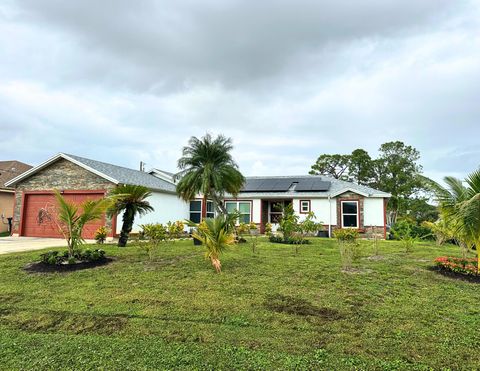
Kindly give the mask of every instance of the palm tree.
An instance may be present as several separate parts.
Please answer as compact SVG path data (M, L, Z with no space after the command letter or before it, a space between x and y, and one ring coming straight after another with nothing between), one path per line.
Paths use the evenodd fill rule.
M107 213L111 216L123 212L123 222L118 245L120 247L125 247L127 243L129 235L132 229L134 221L136 215L143 215L154 210L150 203L146 199L152 195L151 191L146 187L137 185L122 185L115 188L109 192L109 197L112 197L113 202Z
M219 257L222 252L230 246L234 244L235 240L234 235L231 229L230 222L228 216L220 215L215 218L207 218L198 225L195 231L192 235L195 238L201 241L206 248L206 258L210 259L212 265L215 269L217 273L221 273L221 264Z
M57 203L57 205L52 212L44 211L50 215L44 215L49 219L53 220L66 240L68 249L69 258L73 257L74 253L84 242L82 235L83 228L88 222L101 219L106 210L109 206L111 200L103 198L98 200L87 200L79 205L67 200L61 195L59 191L55 190L54 193Z
M176 174L175 179L180 179L177 185L177 192L180 198L187 202L195 198L200 192L203 196L202 218L206 217L206 205L207 199L213 200L218 209L225 214L226 212L222 202L223 197L227 192L235 197L241 189L245 181L245 179L238 169L238 165L234 161L230 152L233 149L232 140L221 135L213 139L210 134L207 134L199 140L197 137L191 137L187 146L183 148L182 156L178 161L178 165L180 172Z
M437 200L446 222L452 226L455 235L464 249L467 249L475 246L477 253L477 273L480 266L480 169L470 174L465 180L466 185L459 179L452 177L445 177L444 180L448 187L448 189L432 182L432 187L435 192Z

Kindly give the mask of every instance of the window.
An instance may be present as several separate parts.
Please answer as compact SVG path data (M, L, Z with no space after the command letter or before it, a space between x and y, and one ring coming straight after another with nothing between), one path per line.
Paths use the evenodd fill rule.
M274 224L279 223L283 215L284 202L282 201L272 201L274 202L270 202L270 223Z
M229 214L233 213L238 210L240 214L239 219L239 223L250 223L251 221L251 204L250 202L242 201L226 201L225 204L226 209Z
M194 222L195 223L200 223L201 221L202 201L198 200L193 200L191 201L190 202L190 221Z
M194 222L195 223L200 223L202 218L202 201L200 200L193 200L191 201L190 202L190 221ZM208 201L207 199L207 203L206 218L215 218L214 205L213 201Z
M358 201L342 201L341 205L342 207L342 227L347 228L358 228Z
M301 213L305 214L310 212L310 200L301 200L300 203L300 213Z
M208 218L214 218L215 216L214 208L214 204L213 201L207 201L207 205L206 216Z

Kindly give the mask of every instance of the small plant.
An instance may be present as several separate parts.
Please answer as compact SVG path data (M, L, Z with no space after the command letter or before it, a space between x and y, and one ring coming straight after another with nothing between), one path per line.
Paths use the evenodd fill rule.
M441 269L448 271L465 275L473 276L477 276L477 259L473 258L467 259L469 258L460 258L443 256L435 259L434 264Z
M149 224L141 225L142 231L144 235L149 241L141 244L141 248L145 250L149 256L149 260L152 261L154 257L155 252L161 243L169 239L168 228L162 224L158 223L153 224Z
M93 250L87 249L83 251L78 250L70 257L68 251L61 252L55 251L49 251L45 253L40 255L41 262L45 264L52 265L73 264L85 262L93 262L104 261L106 258L104 250L98 249Z
M234 230L232 226L232 222L228 215L226 216L220 215L214 218L207 218L198 225L191 223L192 226L196 226L193 237L201 241L206 248L206 258L210 259L212 265L215 269L217 273L221 273L221 263L219 258L221 253L227 248L235 243Z
M94 238L98 244L104 244L106 240L108 233L108 231L106 227L104 225L96 230Z
M258 228L256 224L252 222L247 226L249 226L250 238L251 245L252 247L252 251L255 255L256 252L256 249L258 245Z
M342 268L345 270L350 270L352 267L352 263L356 261L359 256L358 245L358 239L359 235L358 230L349 228L343 229L338 229L334 231L334 237L336 238L339 245L340 252L342 264Z
M311 243L309 240L305 239L301 239L300 237L296 236L291 237L287 239L286 239L281 236L278 236L272 235L269 237L269 241L273 243L287 244L292 245L296 245L300 244L301 245L305 244L309 244Z
M268 222L265 224L264 231L265 235L267 236L271 236L272 234L272 224Z
M310 235L314 235L322 228L322 224L320 223L316 223L315 221L316 217L314 213L313 212L309 212L304 220L299 223L298 224L298 230L300 235L300 239L303 241L306 237ZM298 245L297 243L296 250L296 255L298 252Z
M236 240L237 243L242 243L246 242L245 235L249 234L250 230L249 224L244 223L240 223L237 227L236 225L236 233L238 237Z
M299 229L298 224L299 217L295 213L292 204L290 204L283 208L283 214L279 222L279 229L282 234L284 239L287 240L291 238Z
M399 240L400 240L407 253L412 252L414 248L415 244L418 240L417 234L413 232L412 225L408 221L404 220L396 223L395 227L393 230L394 237Z
M184 223L181 221L178 221L174 222L168 222L166 226L167 228L170 239L179 239L182 234L184 230Z

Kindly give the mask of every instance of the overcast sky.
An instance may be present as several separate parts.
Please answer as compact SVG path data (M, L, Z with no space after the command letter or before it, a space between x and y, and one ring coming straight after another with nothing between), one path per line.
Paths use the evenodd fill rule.
M185 0L166 1L132 0L101 1L29 0L21 1L1 0L0 12L0 160L16 159L35 165L60 151L135 168L142 159L148 166L174 171L182 148L191 136L222 133L233 138L236 158L244 175L306 174L320 153L348 153L357 148L364 148L374 156L382 142L401 140L420 149L425 174L439 179L445 175L463 176L480 165L480 1L444 0L317 0L275 1Z

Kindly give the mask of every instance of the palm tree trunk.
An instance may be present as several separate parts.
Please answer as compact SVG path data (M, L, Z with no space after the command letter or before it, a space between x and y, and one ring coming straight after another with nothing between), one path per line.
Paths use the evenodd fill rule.
M127 244L128 238L133 226L134 216L134 212L131 208L127 208L125 211L122 219L123 221L122 227L118 243L118 247L125 247Z
M205 195L203 195L202 206L202 220L206 218L207 210L207 196Z

